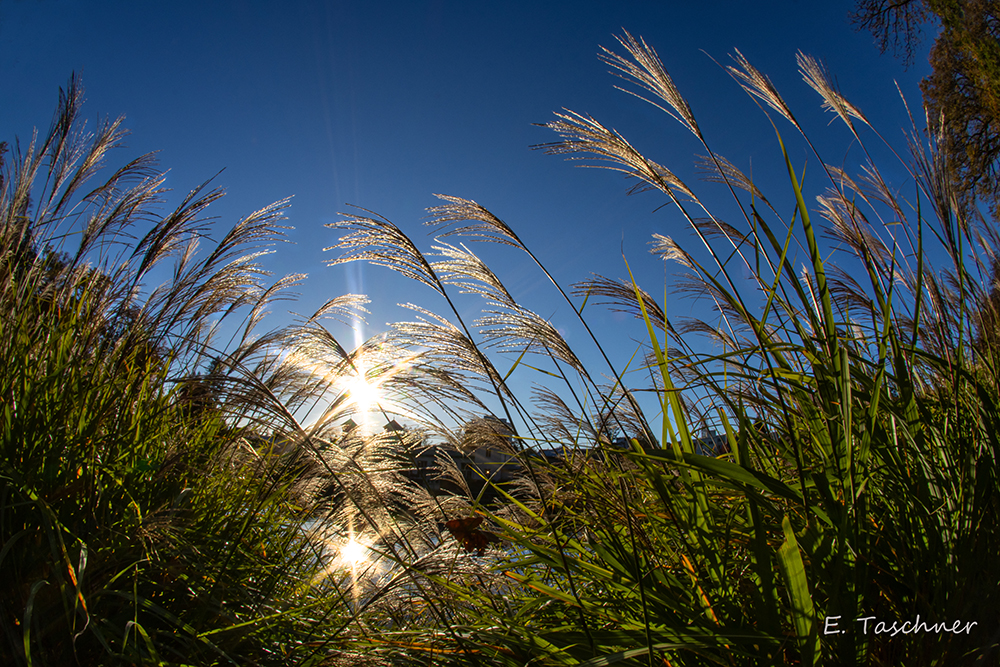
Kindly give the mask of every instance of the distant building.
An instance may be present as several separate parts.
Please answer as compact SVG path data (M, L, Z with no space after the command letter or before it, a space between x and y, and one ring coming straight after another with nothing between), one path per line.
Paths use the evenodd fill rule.
M445 492L461 492L457 484L449 481L448 475L442 475L442 462L457 471L473 494L478 494L488 482L498 484L509 482L515 475L519 465L514 457L514 430L507 421L491 416L475 418L466 425L457 447L446 443L428 444L413 457L413 468L404 474L434 494ZM495 493L488 489L483 495L484 499L495 497Z
M717 457L730 451L727 435L712 431L706 429L701 436L694 441L695 449L694 453L699 455L711 457Z
M495 483L507 482L512 478L518 465L513 456L515 450L514 441L515 430L507 420L489 415L471 421L465 425L460 446L461 454L467 458L472 472L479 481L485 478Z
M728 439L726 435L711 430L705 429L699 437L693 438L694 453L703 456L716 457L729 451ZM622 436L612 440L611 449L629 452L632 448L629 438ZM643 450L660 449L659 442L651 447L648 445L649 441L640 439L640 443L646 444Z
M441 460L450 458L468 484L468 461L450 445L440 443L427 445L413 459L413 468L409 471L405 472L406 476L435 495L444 492L460 493L461 489L458 485L449 482L442 473L441 466Z

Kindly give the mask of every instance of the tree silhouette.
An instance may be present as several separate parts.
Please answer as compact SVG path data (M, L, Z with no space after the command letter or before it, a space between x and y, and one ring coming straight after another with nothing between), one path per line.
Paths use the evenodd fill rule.
M891 49L896 57L901 57L907 65L912 64L915 48L922 39L922 27L930 18L930 11L924 0L858 0L854 11L851 16L853 22L858 28L870 31L876 39L876 42L882 54Z
M928 109L931 128L942 133L942 147L949 159L953 184L957 186L960 196L969 202L977 195L988 203L995 216L1000 202L1000 182L997 177L1000 164L1000 28L1000 4L994 0L934 0L931 4L944 26L930 54L933 73L922 81L921 87Z
M912 62L914 49L922 37L922 26L932 20L941 26L929 57L933 71L921 84L930 130L940 137L941 147L948 158L951 182L960 200L969 207L977 197L988 203L995 217L1000 206L1000 183L997 178L1000 167L1000 22L1000 2L992 0L858 0L852 19L858 27L872 32L882 52L891 49L908 63Z

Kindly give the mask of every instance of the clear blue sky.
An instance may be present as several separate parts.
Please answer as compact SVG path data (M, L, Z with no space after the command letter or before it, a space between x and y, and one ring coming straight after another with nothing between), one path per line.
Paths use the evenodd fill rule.
M599 45L614 47L623 27L655 47L716 151L757 177L772 200L791 201L773 131L762 113L712 58L726 65L735 47L772 79L831 163L858 164L846 130L821 111L818 96L801 81L794 62L797 49L824 60L845 93L901 149L906 120L893 80L918 109L918 81L927 74L926 43L909 70L890 55L880 56L869 34L855 32L848 19L852 1L557 2L164 2L0 0L0 140L28 139L32 128L47 129L59 88L75 70L87 89L87 118L124 115L131 133L123 160L154 149L170 174L168 185L182 194L224 169L216 181L230 193L214 210L225 223L273 201L294 194L290 215L294 245L283 246L267 263L274 273L309 272L296 312L307 313L335 294L363 291L373 299L368 335L384 329L384 322L412 317L395 303L409 300L444 313L434 295L376 267L324 267L322 248L336 242L336 234L322 226L354 203L389 217L426 249L432 243L420 221L435 192L475 199L511 225L566 285L597 271L615 278L626 276L621 249L650 293L663 294L665 267L645 252L653 231L686 238L679 214L653 193L626 197L628 183L611 171L581 169L528 147L556 139L550 131L531 124L548 122L562 106L591 115L622 133L647 156L671 168L710 204L717 197L724 218L730 201L721 187L700 183L692 165L695 139L660 111L612 88L618 81L596 57ZM507 248L477 246L519 300L558 325L589 359L584 337L537 273ZM593 322L622 358L634 350L626 341L643 333L619 317L594 311ZM789 147L800 168L812 157L794 140ZM691 311L685 303L671 308L673 313ZM481 304L468 299L469 314Z

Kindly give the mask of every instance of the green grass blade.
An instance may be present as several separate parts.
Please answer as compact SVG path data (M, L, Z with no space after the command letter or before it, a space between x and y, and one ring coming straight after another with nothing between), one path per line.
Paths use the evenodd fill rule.
M791 614L801 651L803 665L817 665L819 658L819 640L814 609L804 566L797 540L787 515L782 522L784 541L779 548L778 555L779 566L784 579L791 606Z

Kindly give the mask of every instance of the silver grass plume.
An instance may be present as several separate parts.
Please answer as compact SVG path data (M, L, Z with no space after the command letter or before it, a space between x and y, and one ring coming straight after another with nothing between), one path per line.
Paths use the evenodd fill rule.
M361 209L375 217L354 217L326 224L328 228L350 231L333 246L324 248L324 252L338 250L344 253L339 257L326 262L329 267L353 261L367 261L373 264L391 269L423 284L443 295L443 291L430 266L422 254L407 236L388 220L366 209Z
M743 89L754 98L762 101L794 125L797 129L802 130L791 111L769 78L750 64L740 51L736 49L733 60L737 63L737 67L727 66L727 70L740 84Z
M596 425L598 441L604 445L610 445L616 432L627 439L636 438L642 442L648 439L648 429L645 424L645 418L636 408L637 402L629 396L630 391L618 383L603 386L601 393L605 403L592 419ZM665 351L665 355L669 357L670 351Z
M881 318L877 316L877 312L874 301L851 273L842 267L832 265L831 270L830 286L831 292L835 297L836 301L848 314L856 312L857 314L852 319L856 320L864 316L869 316L875 319L875 324L881 325Z
M859 179L864 187L863 193L869 201L873 200L881 203L890 208L896 216L897 221L905 220L905 215L899 203L897 193L893 192L883 178L880 170L870 160L862 166L863 173Z
M725 184L733 184L752 195L754 199L762 202L773 211L773 207L763 194L750 178L725 158L716 154L712 157L698 155L696 165L700 170L706 182Z
M367 322L365 318L370 312L365 306L371 302L367 296L349 293L332 298L319 307L307 322L311 323L323 319L331 319L349 325L353 325L357 323L366 324Z
M677 261L689 270L694 270L696 265L694 261L688 253L671 237L657 233L653 233L653 239L650 243L653 247L650 252L665 261Z
M732 350L740 349L742 343L746 342L744 336L737 340L724 328L697 318L684 318L678 325L678 331L679 335L698 334L716 342L725 349ZM689 283L692 287L691 292L697 292L701 287L701 283Z
M486 341L486 346L495 347L502 352L520 353L526 350L555 358L562 361L581 374L585 376L585 368L553 325L548 321L526 308L517 305L504 310L485 310L485 315L476 321Z
M449 203L428 209L432 212L431 220L427 224L438 225L438 231L445 230L444 235L463 233L482 240L492 241L520 248L530 257L570 306L592 339L614 375L618 377L617 372L594 334L569 296L534 254L520 240L504 222L475 202L456 197L437 195ZM518 314L519 308L509 297L497 278L471 252L461 258L461 264L455 268L484 283L495 298L492 304L515 313L514 318L525 318L523 313ZM556 357L565 360L585 378L591 385L596 387L586 370L580 365L575 356L557 333L556 337L561 343ZM453 223L463 221L473 222L469 226L449 229ZM507 316L499 311L493 311L487 317L498 318ZM512 398L514 408L524 416L523 408ZM506 390L497 385L494 390L502 397ZM550 333L542 337L552 339ZM483 366L490 364L484 359Z
M560 396L548 387L538 386L533 389L533 403L537 410L534 417L547 443L557 443L570 448L591 446L597 442L597 431L588 416L575 414Z
M853 132L854 128L852 118L859 120L866 125L871 125L859 109L845 98L837 89L825 67L814 58L799 51L796 58L804 81L818 93L824 100L823 108L838 115Z
M442 194L433 195L447 203L428 208L429 218L424 224L435 227L441 238L457 235L469 236L477 239L525 249L517 234L503 221L475 201ZM455 222L469 222L473 224L461 226L454 226Z
M642 319L642 307L644 307L651 323L662 331L667 330L668 326L665 314L656 301L648 292L628 281L611 279L594 273L594 278L574 284L572 293L576 296L581 297L586 301L592 297L597 297L594 302L601 305L608 305L612 311L626 313L638 318ZM638 302L641 297L642 303Z
M239 345L241 347L249 342L249 338L251 334L269 312L266 308L272 304L281 301L295 301L299 295L288 290L303 284L308 275L304 274L290 274L283 277L264 290L253 304L250 312L245 319L243 326L243 333Z
M225 192L220 188L216 188L204 195L200 194L207 184L203 184L189 192L179 206L170 214L156 223L135 246L132 257L139 260L137 276L144 276L149 269L164 259L179 253L182 257L181 266L185 266L191 262L193 251L197 246L197 239L208 235L208 230L205 219L199 215L209 205L223 196Z
M866 218L853 202L846 201L837 191L830 191L825 195L816 196L821 215L833 225L828 233L835 239L845 243L857 257L867 261L875 261L881 266L887 262L891 253L882 240L872 230Z
M585 160L590 157L609 164L584 165L603 167L639 179L640 183L630 190L629 194L655 188L677 201L679 193L690 199L695 199L693 192L667 168L647 159L616 131L607 128L591 117L566 110L566 113L556 113L558 120L543 124L564 138L559 142L537 145L532 148L544 150L547 154L575 156L566 159Z
M475 344L457 327L446 319L414 304L401 304L419 314L416 322L398 322L392 325L392 336L398 345L421 349L421 360L439 362L444 367L460 373L466 373L492 382L509 394L499 373L486 357L478 352Z
M624 36L616 36L617 41L630 53L632 61L602 46L599 58L615 69L613 73L622 78L636 83L643 89L666 103L669 108L624 88L618 89L635 96L659 108L683 125L697 137L702 140L701 133L690 106L680 93L655 52L641 37L637 40L625 30Z
M498 305L510 306L516 303L500 280L486 264L463 244L458 247L445 243L432 248L449 259L431 263L432 268L444 284L449 284L459 287L461 293L475 293ZM453 230L448 233L459 233L459 230Z
M943 116L934 125L928 120L927 126L933 130L929 134L929 141L925 143L916 136L916 129L910 136L908 142L918 185L927 197L942 228L945 248L949 253L953 264L958 263L959 236L966 231L968 224L968 215L953 185L948 161L942 147L944 141Z
M659 234L654 234L650 252L666 261L677 261L689 271L676 282L674 291L678 293L686 293L699 297L708 297L715 305L716 310L725 318L731 336L735 335L733 320L743 325L750 325L746 318L750 316L745 310L733 303L730 295L704 275L704 271L691 255L678 244L673 238ZM706 222L719 233L726 235L726 229L713 219ZM712 327L713 337L720 338L717 330Z

